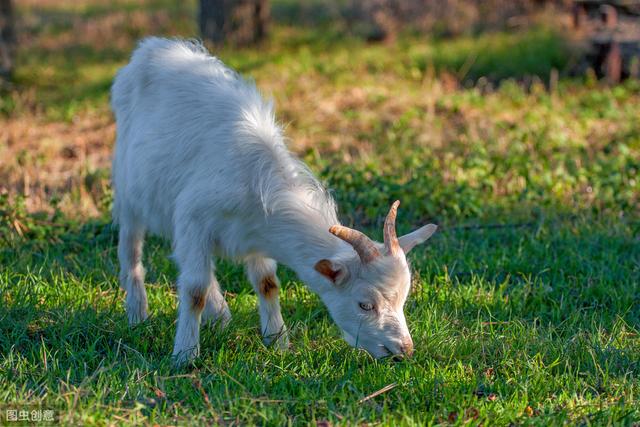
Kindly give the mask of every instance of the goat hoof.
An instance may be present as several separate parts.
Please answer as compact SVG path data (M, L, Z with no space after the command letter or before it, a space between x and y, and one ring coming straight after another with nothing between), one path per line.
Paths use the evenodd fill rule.
M184 350L174 351L172 358L173 365L176 367L182 367L189 363L193 362L199 355L199 347L195 347L193 348L189 348Z
M226 306L225 309L220 312L213 313L205 308L205 311L203 312L202 319L203 324L205 324L209 327L214 328L225 329L230 322L232 317L229 310Z
M145 321L148 317L148 311L146 305L139 305L135 307L129 307L127 311L128 318L130 326L134 326Z
M285 331L280 333L275 334L265 337L263 341L265 345L270 346L277 350L281 351L285 351L290 348L290 344L288 336L288 333Z

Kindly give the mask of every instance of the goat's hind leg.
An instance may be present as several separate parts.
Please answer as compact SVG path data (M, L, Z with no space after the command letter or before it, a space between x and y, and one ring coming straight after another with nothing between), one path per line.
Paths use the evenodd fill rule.
M201 318L203 323L206 323L216 327L218 326L222 328L226 327L231 319L231 314L226 301L221 291L220 286L212 270L211 278L211 282L207 293L205 306Z
M147 295L145 290L144 281L145 270L142 264L142 254L144 235L144 229L128 224L121 224L119 233L118 254L120 266L120 286L126 291L126 309L130 325L135 325L145 320L148 315L148 308Z

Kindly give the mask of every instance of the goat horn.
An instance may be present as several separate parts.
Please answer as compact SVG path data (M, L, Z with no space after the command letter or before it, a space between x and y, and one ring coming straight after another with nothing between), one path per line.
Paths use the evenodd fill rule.
M400 203L398 200L393 203L387 216L384 223L384 227L383 231L384 241L386 249L388 255L394 255L398 254L401 249L398 238L397 237L395 225L398 207Z
M329 230L329 232L351 245L358 255L364 264L368 263L377 258L381 255L374 242L361 232L341 225L334 225Z

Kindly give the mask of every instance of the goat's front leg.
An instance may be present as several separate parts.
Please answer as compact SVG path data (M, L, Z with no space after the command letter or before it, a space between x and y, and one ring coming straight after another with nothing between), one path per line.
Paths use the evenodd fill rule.
M249 280L252 284L258 296L259 302L259 309L261 324L261 329L264 339L265 344L272 344L281 349L287 349L289 344L287 330L284 324L279 303L279 291L280 283L276 275L277 265L275 261L271 259L260 257L250 257L245 262L247 275Z
M178 310L178 321L173 353L174 361L179 365L192 360L199 355L199 332L201 317L207 303L209 296L211 284L215 282L215 278L213 274L211 255L206 244L197 240L196 235L187 232L180 235L185 237L176 241L175 256L180 272L177 285L179 301Z

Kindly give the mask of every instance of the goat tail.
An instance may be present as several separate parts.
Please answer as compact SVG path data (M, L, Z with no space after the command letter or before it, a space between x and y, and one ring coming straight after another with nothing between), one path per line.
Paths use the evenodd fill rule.
M148 69L153 51L156 46L166 41L159 38L151 37L142 40L133 53L129 63L118 71L114 80L111 90L111 105L116 117L116 123L120 123L129 117L135 104L135 100L139 98L144 87L149 84L149 76Z

